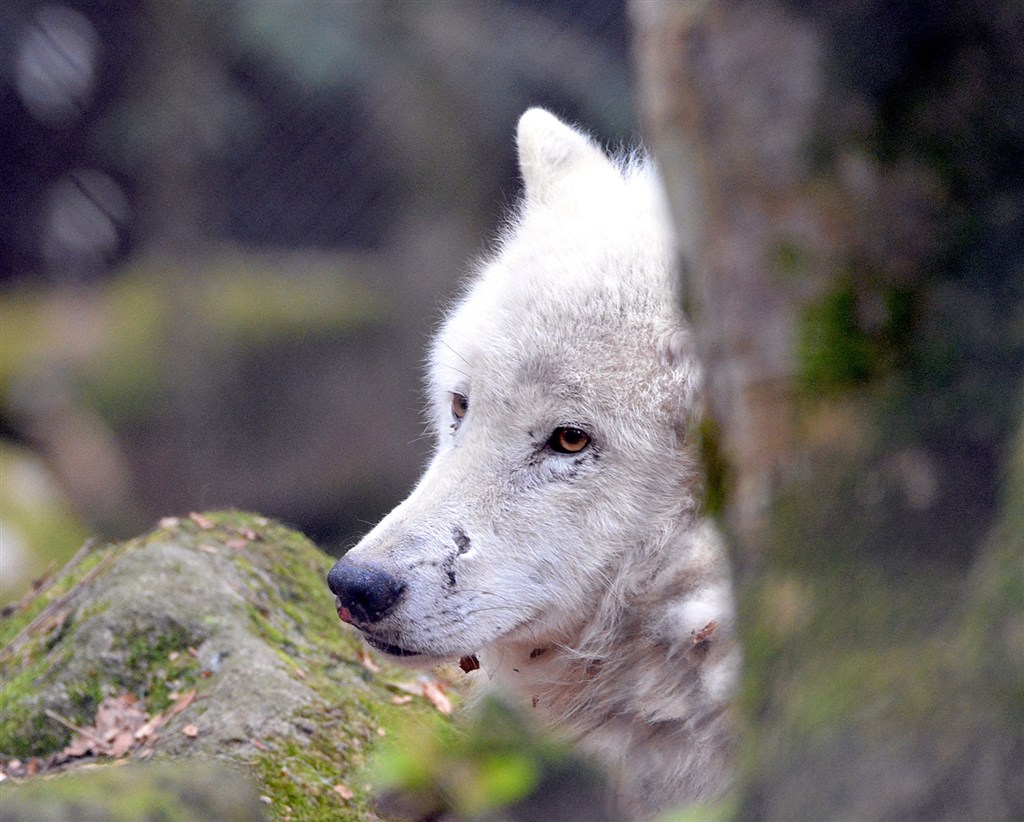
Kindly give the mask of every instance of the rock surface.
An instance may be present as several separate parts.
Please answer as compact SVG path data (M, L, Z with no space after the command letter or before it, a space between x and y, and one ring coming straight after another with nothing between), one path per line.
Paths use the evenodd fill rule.
M414 696L417 679L409 672L379 667L337 619L324 579L331 560L300 535L262 517L233 512L165 519L151 534L127 542L86 548L43 590L4 617L0 630L3 689L0 698L0 764L4 805L29 818L43 818L25 806L52 791L37 791L40 775L89 763L199 758L235 766L222 779L227 786L235 770L246 775L270 818L313 818L377 819L370 809L371 788L361 771L369 754L396 721L437 712L426 700ZM122 791L80 791L63 775L51 783L71 785L72 794L108 800ZM148 778L129 779L100 768L95 779L122 779L143 786ZM160 785L176 782L165 769ZM80 773L85 785L95 777Z

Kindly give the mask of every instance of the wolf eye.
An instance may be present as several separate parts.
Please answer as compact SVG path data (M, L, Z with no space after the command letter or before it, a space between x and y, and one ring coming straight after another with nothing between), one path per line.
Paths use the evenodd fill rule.
M547 443L555 452L571 454L578 453L587 447L590 442L590 436L584 431L578 428L568 426L556 428L552 433Z
M454 418L457 420L463 419L468 411L468 397L460 393L456 392L452 394L451 410Z

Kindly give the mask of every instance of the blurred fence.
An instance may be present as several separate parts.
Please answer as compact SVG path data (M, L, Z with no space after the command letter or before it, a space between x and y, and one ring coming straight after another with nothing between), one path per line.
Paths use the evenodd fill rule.
M512 128L526 106L539 103L590 126L605 142L630 143L634 135L625 9L611 0L394 3L305 0L81 2L7 2L0 9L0 181L0 430L5 466L31 462L56 485L46 499L63 500L88 532L112 536L136 530L160 515L221 506L251 508L283 518L336 550L406 493L430 448L421 436L419 387L422 352L430 330L516 194ZM29 566L38 541L70 550L81 529L40 541L38 519L50 517L8 470L1 521L8 560L17 546Z

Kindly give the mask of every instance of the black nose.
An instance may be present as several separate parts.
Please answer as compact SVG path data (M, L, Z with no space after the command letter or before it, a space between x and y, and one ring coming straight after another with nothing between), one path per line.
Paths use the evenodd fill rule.
M332 567L327 579L330 590L337 596L341 607L346 608L357 623L374 623L383 618L397 603L406 587L404 583L379 567L355 563L343 557Z

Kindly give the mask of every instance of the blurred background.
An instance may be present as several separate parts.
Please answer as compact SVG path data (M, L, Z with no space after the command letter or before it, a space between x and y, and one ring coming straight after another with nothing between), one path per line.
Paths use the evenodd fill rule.
M0 11L0 599L18 598L33 578L71 555L86 537L123 537L145 529L162 516L223 507L250 509L285 520L336 554L406 494L429 453L421 416L421 365L428 336L519 193L512 138L519 113L537 103L586 125L607 144L629 144L636 138L624 3L617 0L475 0L396 3L383 0L81 0L47 3L4 0Z

